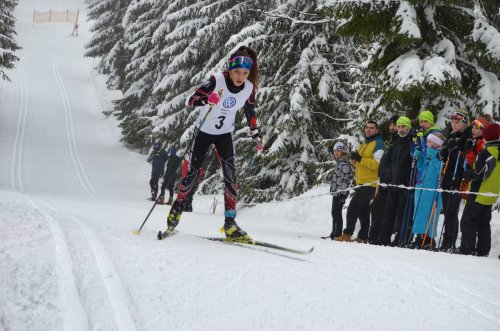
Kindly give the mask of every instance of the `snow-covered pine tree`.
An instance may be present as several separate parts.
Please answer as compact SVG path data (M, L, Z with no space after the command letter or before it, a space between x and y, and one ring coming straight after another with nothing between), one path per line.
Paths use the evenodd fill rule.
M430 108L440 115L440 124L444 124L445 115L457 107L468 106L475 115L485 113L499 117L500 89L499 77L500 69L500 38L498 20L492 10L496 1L445 1L431 0L385 1L381 0L367 1L343 1L323 0L322 9L334 17L344 20L337 30L340 35L357 37L377 48L367 66L366 74L376 81L376 90L371 109L399 110L414 118L423 107Z
M17 0L4 0L0 2L0 77L4 80L11 81L5 71L14 67L14 62L20 59L14 54L16 50L20 49L20 48L15 39L16 34L15 29L15 19L13 15L13 11L17 5Z
M132 2L123 21L126 27L123 43L132 56L124 79L135 81L121 85L129 86L122 101L117 105L117 113L122 116L121 125L124 130L124 140L139 146L146 146L151 138L159 137L168 144L186 147L191 138L198 111L187 108L185 103L188 96L213 73L225 68L229 54L239 46L245 44L257 50L261 67L261 88L257 98L259 120L264 131L268 149L263 159L255 154L254 144L246 136L247 123L242 113L238 119L236 137L241 196L249 200L267 200L295 196L308 189L320 179L330 158L328 147L346 122L346 101L351 99L350 94L349 72L359 60L361 52L354 52L350 43L345 43L334 35L334 24L329 18L319 17L315 13L316 7L308 1L263 1L178 0L170 2ZM214 192L221 187L222 182L218 177L218 166L215 162L208 165L205 192ZM162 12L161 24L153 22Z
M103 0L99 1L88 1L88 19L95 21L90 29L93 33L91 40L85 46L87 50L84 56L91 57L99 57L101 60L98 68L100 72L111 75L107 83L110 87L122 89L122 85L125 81L125 67L128 63L129 57L123 46L123 30L122 21L131 0Z
M167 2L155 0L134 0L128 7L123 20L124 32L123 47L130 56L129 62L126 66L124 80L121 84L123 92L123 98L116 102L115 114L121 121L120 125L123 135L123 141L134 146L147 149L152 145L151 132L152 125L150 117L156 115L150 96L159 74L162 42L154 38L154 34L163 23L162 15L167 6Z
M266 201L274 199L285 199L301 194L323 179L326 171L325 166L331 167L330 147L347 122L348 117L346 103L351 97L349 78L349 70L356 65L357 60L351 48L351 43L342 40L335 35L335 23L329 19L317 15L315 3L306 0L278 2L274 10L267 11L258 29L244 30L232 38L233 44L249 42L259 53L262 71L261 76L261 86L258 96L258 117L265 134L266 152L262 155L256 155L250 146L245 147L238 145L240 152L239 163L241 167L240 195L248 201Z

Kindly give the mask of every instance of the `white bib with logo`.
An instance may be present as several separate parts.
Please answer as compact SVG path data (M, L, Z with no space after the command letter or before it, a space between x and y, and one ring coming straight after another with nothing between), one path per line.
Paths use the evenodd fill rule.
M253 85L249 80L246 80L243 90L235 94L231 93L227 87L223 73L218 73L214 75L216 82L214 93L219 93L221 96L220 102L211 109L210 108L210 103L201 107L196 126L203 132L214 135L218 135L233 132L234 128L235 119L237 111L241 109L252 93ZM203 120L208 112L209 113L204 122Z

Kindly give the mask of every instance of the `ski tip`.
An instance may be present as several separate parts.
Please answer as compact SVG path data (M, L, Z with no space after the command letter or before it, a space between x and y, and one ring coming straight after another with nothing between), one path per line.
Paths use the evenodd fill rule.
M162 231L158 231L157 238L158 240L162 240L163 238Z

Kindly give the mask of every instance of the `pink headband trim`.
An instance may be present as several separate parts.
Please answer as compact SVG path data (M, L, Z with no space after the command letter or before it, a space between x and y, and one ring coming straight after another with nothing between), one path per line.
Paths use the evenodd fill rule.
M427 140L429 140L435 143L436 144L441 147L443 145L444 141L440 138L435 135L431 134L430 134L427 136Z

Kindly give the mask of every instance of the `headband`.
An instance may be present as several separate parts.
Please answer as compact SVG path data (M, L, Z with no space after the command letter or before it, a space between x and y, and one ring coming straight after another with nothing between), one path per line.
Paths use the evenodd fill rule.
M229 70L231 70L239 68L251 70L252 66L253 66L253 62L251 58L247 56L235 56L229 60L228 69Z
M427 140L430 141L434 142L436 144L441 147L442 146L444 142L443 139L442 139L432 133L427 136Z

